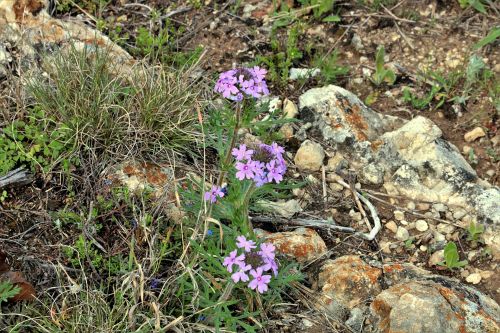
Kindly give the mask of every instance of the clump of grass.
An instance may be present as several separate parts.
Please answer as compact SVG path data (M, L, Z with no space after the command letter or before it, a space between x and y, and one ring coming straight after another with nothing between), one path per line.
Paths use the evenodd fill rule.
M182 72L170 70L163 66L149 67L137 65L134 71L123 72L116 66L106 51L78 51L74 49L66 53L62 53L46 59L48 76L34 79L29 83L28 90L33 99L33 104L43 110L47 116L68 127L73 135L75 144L75 154L80 155L82 161L94 156L100 160L121 159L130 156L148 158L154 161L165 160L175 154L193 154L192 147L198 136L196 128L196 108L198 101L198 88L192 85Z

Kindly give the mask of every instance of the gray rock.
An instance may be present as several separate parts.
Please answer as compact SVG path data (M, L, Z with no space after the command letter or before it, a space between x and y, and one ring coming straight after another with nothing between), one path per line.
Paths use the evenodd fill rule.
M98 49L106 50L113 66L109 66L114 72L132 73L135 62L132 56L102 33L76 20L64 20L51 17L47 11L48 1L44 0L38 1L31 1L14 0L10 1L0 1L0 44L10 44L16 46L16 55L21 61L19 62L24 72L24 78L28 79L32 76L41 74L40 64L46 65L40 58L48 53L52 54L63 53L73 49L80 50L86 50L90 55Z
M281 216L286 218L290 218L297 213L303 211L299 201L294 199L290 200L286 201L275 202L267 200L258 200L256 203L258 206L265 210L273 212Z
M311 89L299 97L300 117L318 131L326 142L342 154L365 182L372 180L378 181L381 174L385 174L384 187L394 195L400 195L416 201L431 201L450 206L456 206L475 213L483 223L491 223L500 224L500 188L490 187L479 179L475 171L462 156L456 147L442 138L442 131L429 119L419 116L409 121L379 114L367 107L354 95L348 91L339 87L330 85L322 88ZM374 176L370 164L380 168Z
M488 314L479 312L478 304L451 289L437 283L428 281L413 281L407 283L395 285L379 294L372 303L370 307L372 318L378 331L383 332L392 331L390 332L411 333L415 332L424 333L442 333L471 332L497 332L500 328L496 320L500 314L498 307L491 309L496 316L491 318Z
M500 308L496 302L472 287L465 285L457 280L432 274L411 264L382 264L376 261L363 260L358 256L344 256L333 260L327 260L320 269L315 286L321 291L317 300L318 308L328 311L337 318L349 317L345 323L356 332L360 331L356 324L366 315L369 320L363 320L363 332L434 333L458 332L485 333L499 332ZM369 311L366 313L366 303L369 303Z
M365 318L365 309L360 307L358 309L358 307L351 310L349 318L345 323L349 328L355 332L360 332L363 327L364 322Z
M379 185L383 183L384 179L384 169L381 167L377 165L372 163L365 166L361 168L359 176L360 176L360 181L365 184L375 185Z

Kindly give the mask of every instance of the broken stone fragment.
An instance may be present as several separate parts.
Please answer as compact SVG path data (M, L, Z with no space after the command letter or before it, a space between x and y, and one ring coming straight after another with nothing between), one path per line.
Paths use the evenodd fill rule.
M275 245L278 252L301 263L307 262L318 258L326 252L327 248L323 240L315 230L307 228L299 228L290 232L281 232L269 234L265 236L265 240Z
M295 156L294 160L295 164L299 170L306 171L318 171L322 166L325 155L323 147L318 143L309 140L305 140L301 145Z
M484 137L486 134L482 128L481 127L477 127L472 130L468 132L464 135L464 140L469 143L472 142L481 137Z

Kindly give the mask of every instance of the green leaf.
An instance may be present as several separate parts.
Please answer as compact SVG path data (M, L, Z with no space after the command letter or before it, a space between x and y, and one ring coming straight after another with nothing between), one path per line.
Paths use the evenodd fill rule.
M59 142L55 140L54 140L50 142L49 147L53 149L54 150L58 151L63 149L64 147L64 145Z
M486 45L494 42L500 35L500 28L498 27L494 27L488 34L487 36L482 39L472 47L474 48L472 49L476 50Z
M0 284L0 304L17 295L21 290L18 286L14 287L14 285L8 281L1 281Z
M382 72L384 69L384 64L385 50L384 46L380 46L377 50L376 57L376 72Z
M385 73L384 80L390 85L394 84L395 80L396 82L396 77L395 73L391 70L387 70Z
M446 266L450 269L466 266L468 262L466 260L462 261L459 261L459 256L456 244L454 242L450 242L445 246L444 251L444 257L445 261L444 262Z
M336 15L330 15L326 17L321 21L324 22L340 22L341 20L340 16Z
M469 0L469 4L478 11L484 14L488 13L487 12L486 9L481 1L482 0Z

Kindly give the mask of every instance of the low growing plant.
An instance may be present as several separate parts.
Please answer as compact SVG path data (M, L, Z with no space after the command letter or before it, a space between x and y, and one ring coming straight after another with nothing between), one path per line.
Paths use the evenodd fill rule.
M299 24L295 24L289 29L287 38L285 44L282 44L277 37L276 32L274 30L270 42L272 53L267 56L257 56L256 60L256 64L265 65L269 68L269 79L278 86L283 87L288 83L290 68L299 60L303 58L303 53L299 47L298 43L301 32L301 28Z
M7 281L0 281L0 304L17 295L21 290L19 287L14 286L11 282Z
M385 50L384 46L379 46L376 53L375 62L375 71L372 76L371 79L374 84L378 86L385 82L390 85L394 84L396 80L396 76L394 72L390 69L386 69L384 65Z
M455 268L465 267L468 263L468 261L466 260L460 261L458 252L456 244L453 242L448 242L444 249L444 261L439 264L442 266L444 266L451 270Z
M484 231L484 225L477 223L472 222L469 224L468 231L468 235L467 240L471 241L476 243L480 241L480 237L481 235Z

